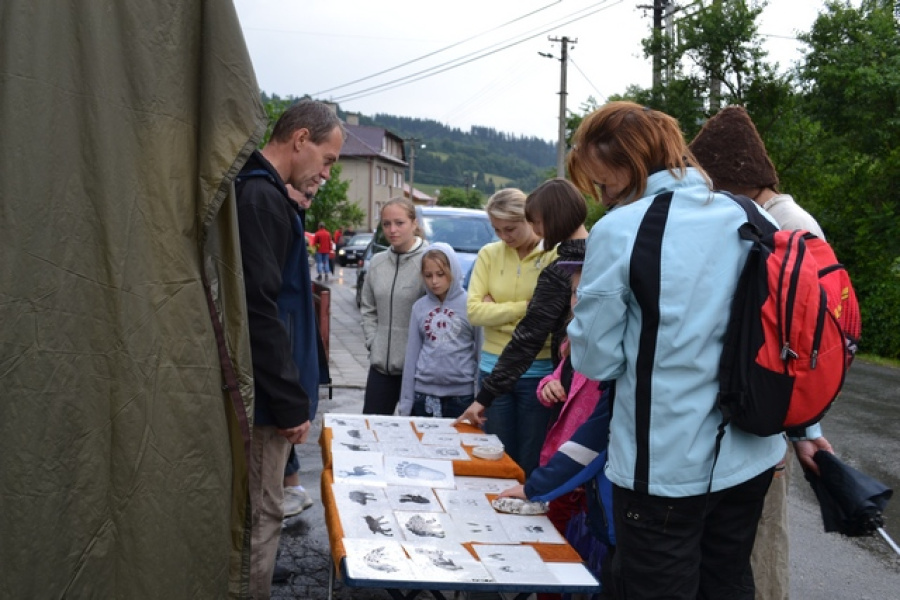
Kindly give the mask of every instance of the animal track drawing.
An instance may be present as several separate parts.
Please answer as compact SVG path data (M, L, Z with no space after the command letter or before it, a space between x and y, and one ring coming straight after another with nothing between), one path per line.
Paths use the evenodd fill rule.
M368 515L364 516L364 518L368 527L372 533L384 535L388 537L394 537L394 535L391 528L387 527L388 521L383 516L379 517L375 517Z

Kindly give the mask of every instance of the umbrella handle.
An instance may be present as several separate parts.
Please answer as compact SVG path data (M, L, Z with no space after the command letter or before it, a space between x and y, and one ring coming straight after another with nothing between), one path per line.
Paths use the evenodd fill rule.
M898 555L900 555L900 548L882 527L878 527L877 530L878 532Z

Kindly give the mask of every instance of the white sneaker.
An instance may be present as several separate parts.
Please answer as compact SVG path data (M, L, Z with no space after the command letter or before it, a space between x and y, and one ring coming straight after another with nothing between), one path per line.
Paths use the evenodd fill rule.
M313 505L314 502L309 495L304 489L290 487L283 490L285 492L283 510L285 518L297 515L301 513L307 508Z

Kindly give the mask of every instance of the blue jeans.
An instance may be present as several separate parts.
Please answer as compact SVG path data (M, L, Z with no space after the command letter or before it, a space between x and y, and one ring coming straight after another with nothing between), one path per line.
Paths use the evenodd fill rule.
M330 274L329 253L320 253L316 252L316 260L317 272L319 275L326 274Z
M541 378L522 377L517 382L512 391L496 398L486 412L487 421L485 425L485 432L496 434L504 445L506 453L524 470L526 477L538 466L540 453L553 411L543 406L538 399L536 390ZM481 371L481 379L487 377L488 373Z
M412 416L421 417L426 417L437 416L445 418L457 418L469 407L474 400L474 395L448 396L440 397L440 415L434 415L430 412L426 410L426 395L415 391L414 396L414 402L411 413Z

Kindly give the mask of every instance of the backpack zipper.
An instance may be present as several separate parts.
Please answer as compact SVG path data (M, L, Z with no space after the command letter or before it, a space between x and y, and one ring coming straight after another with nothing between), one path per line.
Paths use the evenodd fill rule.
M790 346L791 322L787 317L793 313L793 308L796 300L797 284L804 246L796 243L797 232L792 232L788 240L782 272L779 281L779 299L782 299L784 273L790 263L791 255L796 247L797 256L791 268L790 279L784 311L778 310L779 327L778 328L781 333L782 341L781 359L785 363L783 372L788 373L788 360L795 359L799 356Z
M817 317L817 321L813 341L813 345L810 358L810 368L815 369L817 365L817 360L822 336L824 331L825 315L827 308L827 295L824 288L820 287L820 305Z

